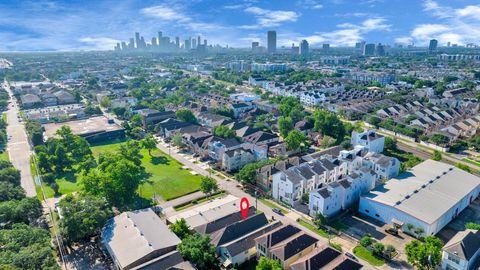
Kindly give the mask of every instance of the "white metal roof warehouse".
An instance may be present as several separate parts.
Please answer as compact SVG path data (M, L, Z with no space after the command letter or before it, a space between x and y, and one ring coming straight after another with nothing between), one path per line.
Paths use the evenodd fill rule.
M435 234L451 221L479 195L480 185L480 178L448 164L431 160L427 160L397 177L390 180L384 185L377 188L361 198L359 211L385 223L390 223L394 220L404 223L404 230L408 230L405 225L409 223L417 227L422 227L427 235Z

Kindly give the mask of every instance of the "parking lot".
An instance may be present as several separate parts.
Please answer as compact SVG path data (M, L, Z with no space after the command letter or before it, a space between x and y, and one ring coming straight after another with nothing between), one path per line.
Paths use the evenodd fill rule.
M399 231L398 235L394 235L390 234L385 231L387 228L391 228L392 224L385 224L369 217L356 214L354 215L347 215L339 221L344 224L345 229L343 233L346 234L350 237L354 238L358 241L367 234L369 234L375 239L385 245L392 245L397 249L398 254L390 264L384 266L387 269L405 269L409 266L406 263L406 256L404 253L404 249L405 245L414 239L414 238Z
M443 229L437 235L442 241L447 242L459 231L465 230L465 225L470 222L480 224L480 198L478 198L470 204L467 208L458 215L458 217L451 222Z

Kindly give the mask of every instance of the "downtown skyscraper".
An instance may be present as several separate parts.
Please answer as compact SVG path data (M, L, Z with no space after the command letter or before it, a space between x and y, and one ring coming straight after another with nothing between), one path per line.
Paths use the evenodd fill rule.
M276 31L268 31L267 34L267 49L268 53L272 54L276 52L276 48L277 36Z

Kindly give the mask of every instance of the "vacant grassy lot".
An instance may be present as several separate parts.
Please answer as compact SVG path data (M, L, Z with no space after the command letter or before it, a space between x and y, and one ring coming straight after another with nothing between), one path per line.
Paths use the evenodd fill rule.
M191 174L189 170L182 169L183 165L170 157L158 149L152 150L152 156L149 155L147 150L141 149L142 160L142 164L150 176L146 182L142 183L138 190L139 196L147 200L151 200L154 195L158 195L164 200L170 200L199 190L201 180L201 176ZM75 181L76 177L72 174L66 174L55 180L59 187L59 195L68 194L79 191L82 187ZM118 150L123 141L117 141L115 142L92 145L91 150L96 158L103 153L109 153ZM44 185L46 196L50 198L55 196L53 189L47 185ZM40 187L38 187L37 194L40 190Z
M150 178L140 186L138 191L141 197L150 200L155 195L159 195L165 200L170 200L199 190L201 178L201 176L191 174L189 170L182 169L183 165L158 149L152 150L152 156L149 155L147 150L143 149L142 148L141 153L143 155L142 164L150 175ZM92 146L92 153L97 157L102 153L107 153L117 150L120 146L121 142L99 145Z

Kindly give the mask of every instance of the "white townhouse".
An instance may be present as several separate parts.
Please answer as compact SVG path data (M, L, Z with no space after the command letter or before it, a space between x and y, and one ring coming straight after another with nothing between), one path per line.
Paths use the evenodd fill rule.
M471 230L467 230L458 232L452 239L448 241L442 249L442 257L441 270L469 270L478 269L479 263L478 259L480 252L480 232L477 230Z
M332 161L325 159L320 160L314 160L291 167L285 170L279 171L272 175L272 197L275 199L293 206L295 202L297 202L302 199L303 194L307 193L322 186L323 184L333 182L340 178L341 176L346 174L346 169L345 164L340 164L337 160L332 162Z
M312 217L319 213L327 217L333 216L343 210L347 209L359 201L361 195L367 193L374 188L376 184L376 179L375 172L365 167L363 167L358 170L348 175L344 178L334 182L325 185L321 188L309 193L309 212Z
M303 92L299 95L300 101L303 104L307 106L316 106L329 100L326 94L320 91L306 91L304 92Z
M362 159L362 165L371 169L376 173L379 179L390 179L394 177L398 176L400 168L400 162L397 158L393 157L386 156L382 154L377 153L369 152Z
M369 152L382 153L384 149L385 139L382 135L378 134L373 130L368 130L363 132L359 132L353 131L352 133L351 144L355 146L359 145L367 147L367 148Z

